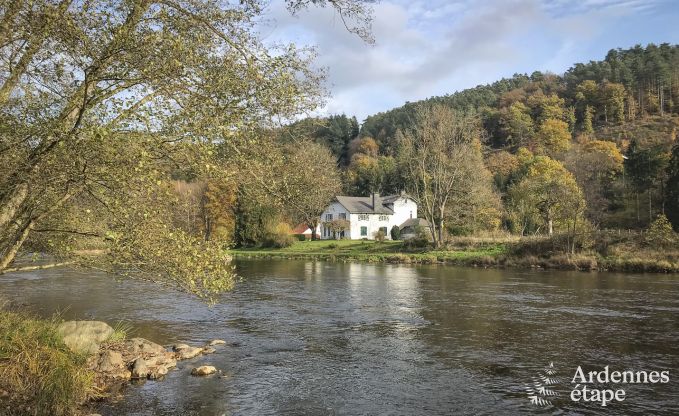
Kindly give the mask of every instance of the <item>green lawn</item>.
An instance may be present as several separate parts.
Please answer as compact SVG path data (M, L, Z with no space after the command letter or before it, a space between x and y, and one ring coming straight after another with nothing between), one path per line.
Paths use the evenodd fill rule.
M452 263L471 263L480 259L487 261L506 252L505 244L490 244L453 250L410 249L406 247L402 241L386 241L382 242L359 240L321 240L319 241L299 241L288 247L279 249L269 248L246 248L229 250L233 255L248 257L306 258L316 258L326 260L337 260L378 262L431 263L441 262Z
M401 251L403 244L401 241L386 241L382 242L358 240L318 240L316 241L297 241L292 246L280 249L266 248L248 248L233 250L235 252L260 252L267 251L280 253L327 254L354 254L377 253L392 253Z

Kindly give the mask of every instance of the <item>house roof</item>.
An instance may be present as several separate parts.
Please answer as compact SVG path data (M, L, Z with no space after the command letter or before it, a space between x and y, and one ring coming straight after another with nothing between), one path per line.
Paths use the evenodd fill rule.
M305 223L300 223L292 230L292 234L311 234L311 230L309 229L308 225L304 224Z
M385 204L390 204L392 203L396 200L402 197L405 198L409 198L409 196L405 194L396 194L394 195L384 196L381 198L384 205Z
M402 229L407 227L411 227L420 226L425 227L429 226L429 224L427 220L423 218L410 218L400 225L399 228Z
M395 213L392 209L386 206L385 199L392 197L380 197L379 202L375 208L372 205L372 196L363 197L341 196L336 196L335 199L351 213L373 213L389 215Z
M291 234L296 235L300 234L305 235L309 235L309 237L312 233L311 230L306 224L300 223L292 230ZM316 236L320 238L320 234L316 232Z

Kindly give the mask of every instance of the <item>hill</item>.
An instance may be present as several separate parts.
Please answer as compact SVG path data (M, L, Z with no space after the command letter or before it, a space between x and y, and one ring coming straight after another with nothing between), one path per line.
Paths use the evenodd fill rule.
M521 148L538 155L547 155L559 161L574 175L585 194L588 218L597 226L632 228L643 227L668 208L666 202L667 168L679 125L679 45L665 44L629 48L610 50L603 60L575 64L562 75L538 72L520 74L485 85L404 105L366 118L358 131L349 117L341 116L300 122L295 126L313 125L318 127L306 130L307 134L328 145L336 155L344 173L345 192L359 196L372 192L392 193L407 187L397 167L398 141L396 132L410 129L416 121L418 109L439 104L462 112L475 113L483 128L487 166L496 177L497 190L507 203L507 192L518 177L511 169Z

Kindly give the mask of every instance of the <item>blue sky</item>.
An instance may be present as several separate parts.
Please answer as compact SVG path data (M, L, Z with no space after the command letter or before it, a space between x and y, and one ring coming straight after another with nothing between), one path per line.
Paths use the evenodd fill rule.
M360 122L368 115L399 106L406 102L449 93L487 83L518 73L530 73L536 70L562 73L575 63L602 59L609 49L651 43L679 43L679 0L586 0L578 1L556 0L477 1L465 0L384 0L375 5L373 28L375 44L370 46L346 31L340 19L332 10L313 8L293 17L285 10L284 0L275 0L266 10L266 22L260 31L266 42L293 42L316 47L318 54L317 65L328 70L327 88L330 94L325 106L317 111L318 115L343 113L357 116Z

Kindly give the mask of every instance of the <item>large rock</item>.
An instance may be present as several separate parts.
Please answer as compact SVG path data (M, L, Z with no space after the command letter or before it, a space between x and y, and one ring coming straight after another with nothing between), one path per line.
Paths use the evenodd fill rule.
M97 352L101 343L106 340L114 333L114 329L104 322L98 321L66 321L59 325L57 330L66 345L73 351L94 354Z
M142 358L137 358L134 362L132 368L131 377L134 379L145 379L149 377L150 371L147 365L145 360Z
M166 353L166 349L160 345L150 341L143 338L133 338L125 341L125 345L130 352L131 353L137 355L142 355L146 356L153 355L163 355Z
M176 366L176 361L173 353L167 352L162 355L158 355L150 358L146 360L146 364L148 368L149 374L149 378L154 379L160 378L168 373L170 369Z
M215 367L213 366L209 366L205 365L207 366L203 366L197 367L192 369L191 374L191 375L198 376L204 376L212 374L216 372L217 371Z
M173 346L173 350L177 353L176 354L177 359L182 360L193 358L203 353L203 349L201 348L192 347L186 344L177 344Z
M147 364L151 366L164 366L170 368L175 367L177 362L176 363L175 354L170 352L165 352L164 354L158 355L152 357L147 360Z
M163 377L167 374L169 370L168 368L163 366L158 366L160 367L155 367L154 369L150 370L149 377L150 379L154 380L159 379Z
M117 351L107 350L100 353L93 368L104 383L130 379L131 373L126 366L121 353Z
M99 371L110 373L115 371L126 366L125 365L121 353L116 351L107 350L101 353L99 357L98 363L98 367Z

